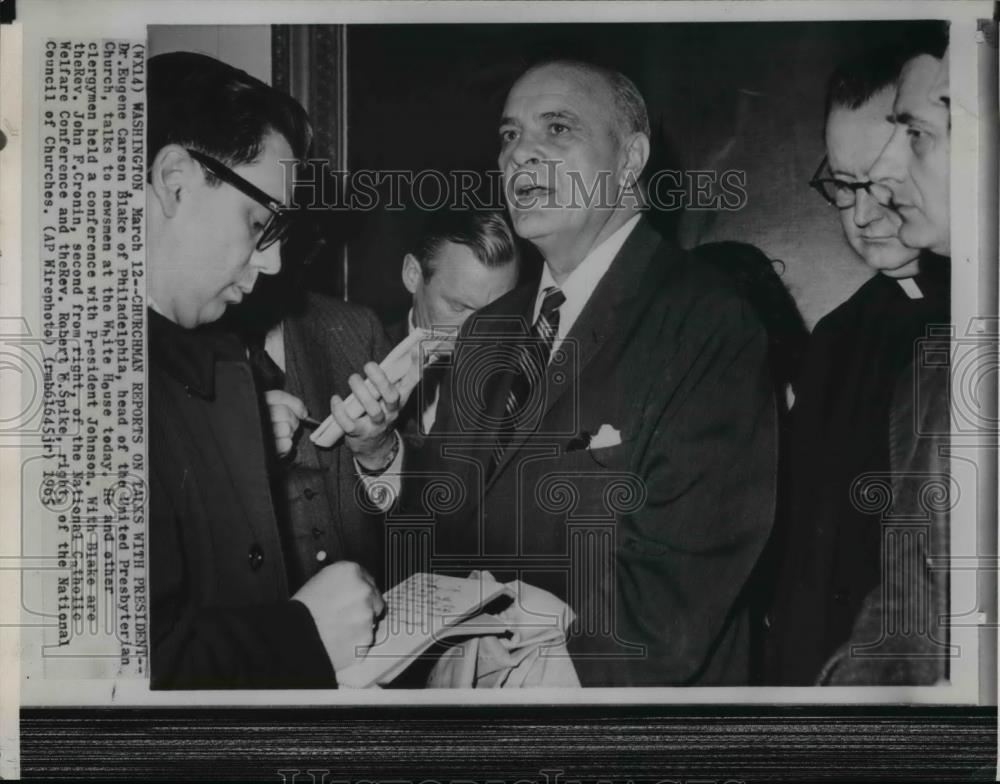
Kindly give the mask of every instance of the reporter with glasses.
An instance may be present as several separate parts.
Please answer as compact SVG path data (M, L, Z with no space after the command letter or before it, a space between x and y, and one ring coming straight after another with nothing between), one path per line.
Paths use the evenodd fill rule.
M847 300L819 321L812 332L791 415L789 470L790 514L786 541L778 543L780 570L771 609L764 620L766 643L764 681L771 684L812 685L820 678L825 663L848 638L865 598L879 585L882 577L881 516L858 501L856 482L866 474L887 474L890 470L889 427L894 388L913 359L915 341L924 336L928 325L949 320L949 270L947 260L904 244L899 237L902 217L883 195L884 187L871 181L871 169L894 133L891 118L900 69L909 56L905 49L879 51L838 68L828 84L825 113L826 155L809 184L840 221L846 241L874 275Z
M335 673L372 642L374 622L384 603L368 574L358 564L341 561L324 568L291 596L265 459L270 430L244 347L232 334L211 325L252 290L260 275L274 275L281 267L280 244L288 229L291 186L279 161L305 157L311 132L305 112L294 100L238 70L207 56L172 52L149 60L147 227L149 393L149 527L151 688L279 688L335 686ZM381 399L368 392L359 377L351 380L367 414L352 420L338 398L331 402L333 417L358 439L381 445L399 409L398 394L378 368L368 374Z

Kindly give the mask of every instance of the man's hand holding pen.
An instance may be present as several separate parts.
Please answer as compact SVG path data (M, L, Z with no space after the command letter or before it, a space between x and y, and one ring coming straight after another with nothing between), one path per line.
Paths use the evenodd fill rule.
M297 397L279 389L265 391L265 397L272 425L272 430L277 454L279 458L284 458L290 454L294 447L295 437L301 423L305 423L309 419L306 407L302 401Z

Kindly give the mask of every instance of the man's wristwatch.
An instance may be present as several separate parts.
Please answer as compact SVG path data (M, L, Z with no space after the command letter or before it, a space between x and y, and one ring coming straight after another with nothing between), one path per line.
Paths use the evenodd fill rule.
M367 468L362 464L360 460L355 460L360 471L364 476L375 477L382 475L393 463L398 455L401 447L401 440L398 431L394 431L394 439L393 444L384 463L381 467L374 469Z

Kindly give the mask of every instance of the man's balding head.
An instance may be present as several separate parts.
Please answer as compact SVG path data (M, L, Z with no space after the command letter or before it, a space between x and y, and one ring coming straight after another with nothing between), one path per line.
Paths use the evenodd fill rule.
M584 61L569 59L552 59L537 64L528 69L520 78L524 78L536 71L548 68L559 68L569 72L575 72L580 75L582 83L594 90L604 89L614 108L615 124L619 140L623 140L633 133L651 134L647 108L643 98L633 81L620 72Z

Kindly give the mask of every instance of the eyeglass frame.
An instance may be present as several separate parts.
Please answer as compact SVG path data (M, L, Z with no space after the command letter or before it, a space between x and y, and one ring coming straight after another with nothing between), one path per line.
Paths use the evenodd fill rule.
M870 196L878 201L877 197L872 192L871 188L879 184L870 180L859 182L850 182L833 177L824 178L819 175L829 165L828 156L824 156L819 166L807 184L814 190L830 205L841 211L853 208L857 202L857 191L866 190ZM853 191L854 199L851 204L841 206L826 193L823 183L836 183L846 187Z
M268 220L264 225L255 247L257 251L264 251L283 239L290 226L291 208L270 196L265 192L235 172L232 168L211 156L191 148L187 148L187 152L199 163L215 176L230 185L269 210L271 214ZM273 237L268 236L269 232L273 232Z

